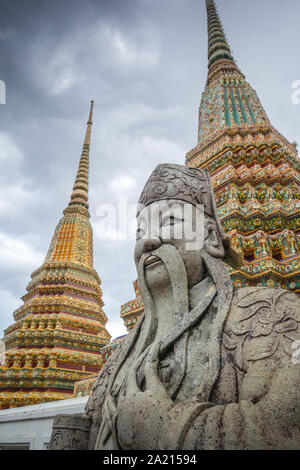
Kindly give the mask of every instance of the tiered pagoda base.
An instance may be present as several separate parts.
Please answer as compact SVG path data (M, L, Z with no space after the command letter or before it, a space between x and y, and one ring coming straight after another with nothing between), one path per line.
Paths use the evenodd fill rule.
M5 331L6 361L0 369L0 408L21 406L72 397L74 383L81 379L94 375L100 370L104 362L100 349L111 339L104 326L107 320L99 304L101 300L101 291L98 284L100 280L94 270L69 264L64 266L60 263L48 263L33 274L33 279L28 288L30 293L23 297L24 305L15 312L15 323Z
M299 167L299 160L294 146L290 144L271 127L263 128L249 126L242 129L237 127L226 131L203 149L200 145L187 154L187 165L207 169L211 175L220 219L223 227L235 248L241 252L244 261L243 266L239 271L229 269L235 288L250 286L280 287L296 292L300 292L300 259L299 254L300 238Z

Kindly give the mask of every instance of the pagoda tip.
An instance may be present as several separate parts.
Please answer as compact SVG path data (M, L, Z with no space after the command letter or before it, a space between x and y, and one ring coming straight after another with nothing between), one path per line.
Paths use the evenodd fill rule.
M90 112L89 117L88 124L92 124L92 120L93 110L94 100L91 100Z

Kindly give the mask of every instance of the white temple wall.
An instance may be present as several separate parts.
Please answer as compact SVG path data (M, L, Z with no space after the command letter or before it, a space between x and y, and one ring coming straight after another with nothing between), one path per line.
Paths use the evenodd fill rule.
M12 409L0 410L0 450L22 450L26 449L33 450L46 450L49 444L54 417L59 414L64 414L83 413L88 397L87 397L74 398L56 401Z

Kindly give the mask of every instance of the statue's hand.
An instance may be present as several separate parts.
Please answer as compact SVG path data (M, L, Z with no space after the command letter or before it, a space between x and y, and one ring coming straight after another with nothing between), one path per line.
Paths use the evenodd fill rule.
M117 412L117 435L121 448L125 450L135 450L139 449L150 450L159 450L162 443L161 440L169 423L168 411L175 405L169 396L158 376L158 361L159 345L152 346L152 348L146 360L145 367L145 380L146 388L144 392L139 389L137 382L137 366L130 371L127 382L127 391L126 398L119 404Z

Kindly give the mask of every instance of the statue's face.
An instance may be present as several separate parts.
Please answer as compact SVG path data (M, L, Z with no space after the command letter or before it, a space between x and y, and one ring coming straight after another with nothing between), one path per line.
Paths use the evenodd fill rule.
M149 288L160 287L170 282L169 274L164 262L155 256L155 250L165 245L172 245L177 251L184 263L188 280L188 287L190 288L200 282L203 276L203 268L201 254L201 250L203 247L203 241L199 235L199 223L203 225L203 216L200 209L189 203L176 200L164 200L152 203L143 209L140 213L137 219L137 239L135 251L135 261L138 268L142 255L144 260L145 279Z

